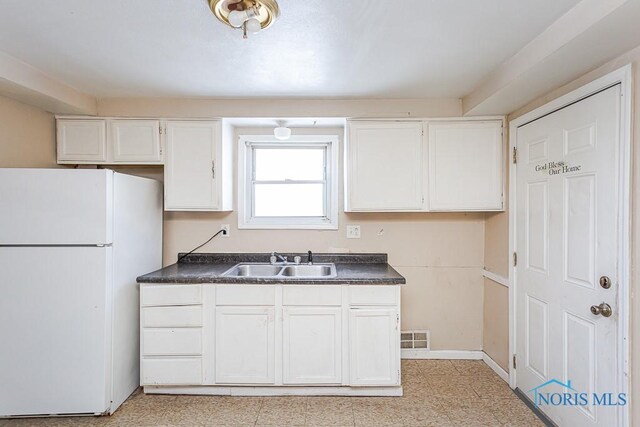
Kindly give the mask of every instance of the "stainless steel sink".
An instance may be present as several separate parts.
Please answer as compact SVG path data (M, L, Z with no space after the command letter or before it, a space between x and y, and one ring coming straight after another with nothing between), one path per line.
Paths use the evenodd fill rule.
M232 277L247 277L276 278L289 279L298 277L311 278L332 278L337 276L336 269L334 264L315 264L311 265L303 264L277 264L255 263L240 263L223 273L223 276Z
M314 265L293 265L285 266L280 274L281 276L290 277L336 277L335 264L316 264Z
M223 274L225 276L254 277L272 277L277 275L282 270L282 266L273 265L267 264L238 264Z

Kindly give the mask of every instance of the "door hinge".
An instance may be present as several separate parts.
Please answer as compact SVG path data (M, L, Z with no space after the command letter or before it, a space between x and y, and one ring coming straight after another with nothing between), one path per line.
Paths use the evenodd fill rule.
M513 368L515 369L517 368L516 355L515 353L513 356L513 361L512 359L513 364Z
M518 256L517 258L517 254L515 251L513 254L513 265L514 267L517 266Z
M517 149L515 146L513 149L513 153L512 158L513 164L517 164Z

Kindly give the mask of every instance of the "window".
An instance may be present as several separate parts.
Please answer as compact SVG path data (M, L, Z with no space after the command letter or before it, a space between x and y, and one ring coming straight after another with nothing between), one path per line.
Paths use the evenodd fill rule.
M293 136L289 141L279 141L270 136L241 136L239 154L239 228L270 229L337 229L337 188L338 140L337 136Z

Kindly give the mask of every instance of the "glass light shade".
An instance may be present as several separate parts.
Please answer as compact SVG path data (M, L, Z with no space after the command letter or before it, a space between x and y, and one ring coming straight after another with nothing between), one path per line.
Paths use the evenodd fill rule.
M228 18L229 22L232 26L237 28L241 27L248 18L247 13L246 11L240 11L234 10L229 13L229 14Z
M248 31L252 33L256 33L260 31L262 29L261 24L257 19L253 18L252 18L248 20L247 20L245 25L246 25L247 32Z
M290 138L291 134L291 129L283 126L279 126L279 127L274 128L274 137L280 140L286 140Z

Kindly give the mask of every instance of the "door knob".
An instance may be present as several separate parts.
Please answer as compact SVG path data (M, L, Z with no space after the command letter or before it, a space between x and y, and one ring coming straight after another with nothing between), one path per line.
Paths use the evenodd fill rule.
M604 317L609 317L612 315L612 311L611 306L604 302L599 305L592 305L590 309L593 315L601 315Z

